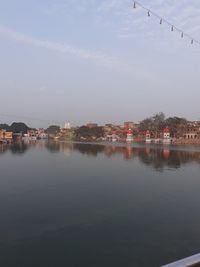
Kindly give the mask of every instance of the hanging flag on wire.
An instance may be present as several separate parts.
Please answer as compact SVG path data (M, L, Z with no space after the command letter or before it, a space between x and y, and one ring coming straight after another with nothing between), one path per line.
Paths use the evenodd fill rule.
M160 25L165 24L171 28L171 32L175 31L180 34L181 38L182 38L186 37L190 42L191 44L195 44L193 43L200 45L200 41L199 41L183 31L184 30L179 29L179 28L172 24L167 20L163 18L151 10L147 8L141 4L137 1L134 1L133 5L133 9L136 9L138 7L144 9L147 13L147 15L148 17L153 16L157 18L159 20L160 24Z

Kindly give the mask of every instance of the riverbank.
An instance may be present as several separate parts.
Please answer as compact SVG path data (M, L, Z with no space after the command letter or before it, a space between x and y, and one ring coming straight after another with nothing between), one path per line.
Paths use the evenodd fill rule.
M173 142L173 144L178 145L193 145L200 146L200 139L175 139Z

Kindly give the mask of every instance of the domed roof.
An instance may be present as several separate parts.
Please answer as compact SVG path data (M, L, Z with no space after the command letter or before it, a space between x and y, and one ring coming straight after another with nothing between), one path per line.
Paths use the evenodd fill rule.
M166 133L170 133L170 129L167 127L165 128L164 128L163 132Z
M130 128L127 132L129 134L133 134L133 132Z

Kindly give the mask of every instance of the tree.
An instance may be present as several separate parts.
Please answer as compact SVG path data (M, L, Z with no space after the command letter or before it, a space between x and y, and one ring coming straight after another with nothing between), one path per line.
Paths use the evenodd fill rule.
M4 130L9 131L10 127L9 125L4 123L5 124L0 124L0 130Z
M13 132L14 133L27 133L28 129L29 131L30 129L25 123L21 122L14 122L14 124L13 122L9 128L9 130Z
M165 123L165 114L162 112L155 114L152 119L153 119L153 125L154 131L156 135L156 137L159 137L159 133L162 132L163 129L165 124L164 121Z
M139 127L139 131L143 132L148 130L154 132L156 135L157 136L160 131L162 131L163 128L165 123L165 114L162 112L160 112L149 118L147 118L140 122Z
M86 126L81 126L81 127L75 130L75 134L77 138L83 137L86 138L92 138L94 136L97 138L102 137L104 134L103 127L96 127L90 128Z
M139 128L139 132L144 132L148 130L152 130L153 121L152 118L148 118L144 119L144 120L140 122L139 126L138 130Z
M52 125L48 127L45 131L45 133L49 134L52 135L50 134L54 135L60 131L60 127L56 125Z
M27 133L28 130L30 130L32 129L28 127L25 123L21 122L13 122L10 126L7 124L0 124L0 129L4 129L4 130L13 132L14 133Z
M171 135L173 136L177 136L181 135L183 131L184 131L187 126L188 122L185 118L174 117L170 117L165 120L165 126L170 128Z
M156 137L159 137L159 133L161 133L165 127L169 127L171 134L172 137L176 137L181 136L183 132L187 126L188 122L185 118L174 117L170 117L165 119L165 114L162 112L159 113L149 118L147 118L140 122L139 127L139 131L142 132L149 130L150 131L154 133Z

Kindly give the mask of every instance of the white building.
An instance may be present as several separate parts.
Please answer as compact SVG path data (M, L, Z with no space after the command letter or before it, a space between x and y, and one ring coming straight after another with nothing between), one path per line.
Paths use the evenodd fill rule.
M171 142L170 135L170 131L168 127L166 127L165 129L164 127L163 134L163 144L170 144Z
M71 126L69 122L65 122L64 127L64 129L71 129Z
M133 132L130 128L127 132L127 135L126 142L133 142Z

